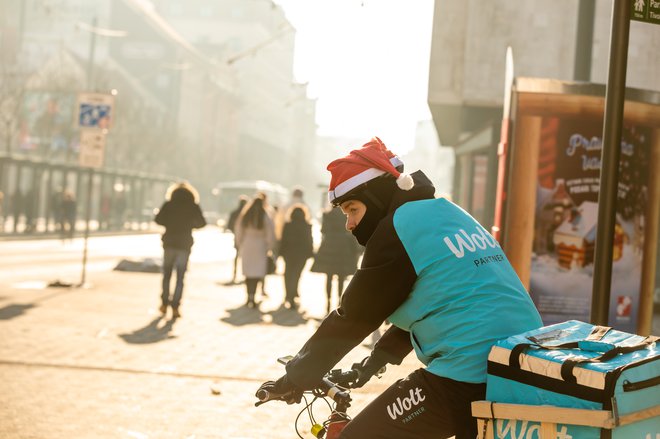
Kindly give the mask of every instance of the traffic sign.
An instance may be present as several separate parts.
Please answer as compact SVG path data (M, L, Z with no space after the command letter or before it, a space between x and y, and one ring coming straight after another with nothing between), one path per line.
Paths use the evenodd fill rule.
M660 0L630 0L631 14L630 18L632 20L644 22L652 24L660 24Z
M77 119L76 123L78 128L85 129L93 128L96 129L106 129L110 128L111 121L114 102L114 96L110 94L96 93L79 93L77 103Z
M103 166L105 143L105 130L97 129L83 129L80 133L79 163L81 167L100 168Z

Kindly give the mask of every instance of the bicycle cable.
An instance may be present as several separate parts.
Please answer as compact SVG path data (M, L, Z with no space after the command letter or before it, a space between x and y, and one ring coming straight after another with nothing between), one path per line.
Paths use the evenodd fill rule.
M328 407L328 408L332 414L333 408L330 403L326 398L324 394L317 390L314 390L308 393L315 397L310 402L304 394L302 396L305 402L305 404L301 411L298 414L295 420L295 431L299 438L304 439L299 430L298 426L298 422L303 413L306 411L309 417L311 426L318 425L315 419L313 412L313 406L316 401L320 399L324 401ZM327 421L323 422L323 427L326 427ZM342 414L346 417L348 415Z

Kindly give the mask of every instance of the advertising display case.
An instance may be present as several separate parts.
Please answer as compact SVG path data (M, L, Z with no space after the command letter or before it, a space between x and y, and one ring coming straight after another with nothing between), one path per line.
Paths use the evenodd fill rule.
M506 201L503 212L501 242L510 260L532 296L546 325L572 319L589 321L592 295L594 252L598 215L605 85L532 78L516 78L512 90L510 154L506 169ZM612 269L609 324L619 330L649 334L653 308L653 293L656 278L658 229L660 205L660 93L627 88L623 117Z

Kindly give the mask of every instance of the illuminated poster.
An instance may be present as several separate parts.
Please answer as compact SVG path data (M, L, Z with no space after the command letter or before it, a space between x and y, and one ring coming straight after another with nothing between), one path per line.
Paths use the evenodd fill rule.
M535 223L530 284L530 292L546 325L572 319L589 321L592 295L594 252L597 227L599 182L601 154L602 121L595 119L576 119L544 118L542 125L539 161ZM617 209L614 241L609 324L618 329L629 332L636 331L641 282L645 208L647 200L649 142L651 133L648 128L623 124L622 134Z

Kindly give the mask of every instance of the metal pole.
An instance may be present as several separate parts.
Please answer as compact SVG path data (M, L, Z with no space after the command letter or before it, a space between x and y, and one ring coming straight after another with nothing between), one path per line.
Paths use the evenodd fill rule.
M79 286L84 287L86 283L86 268L88 249L89 227L90 219L91 215L93 182L93 178L94 174L93 168L89 168L88 183L87 193L86 208L86 217L85 224L84 241L81 282Z
M92 21L92 27L90 45L88 60L87 73L87 90L90 91L92 90L94 83L93 79L94 63L95 50L96 38L96 34L95 30L97 26L97 17L95 16Z
M621 133L624 103L630 20L630 6L628 0L614 0L612 14L612 19L608 76L606 92L602 142L597 234L595 243L594 268L591 313L591 324L607 325L609 312L613 246L617 199Z
M578 15L576 35L575 60L574 63L574 79L578 81L590 81L591 77L592 52L595 9L595 0L579 0Z

